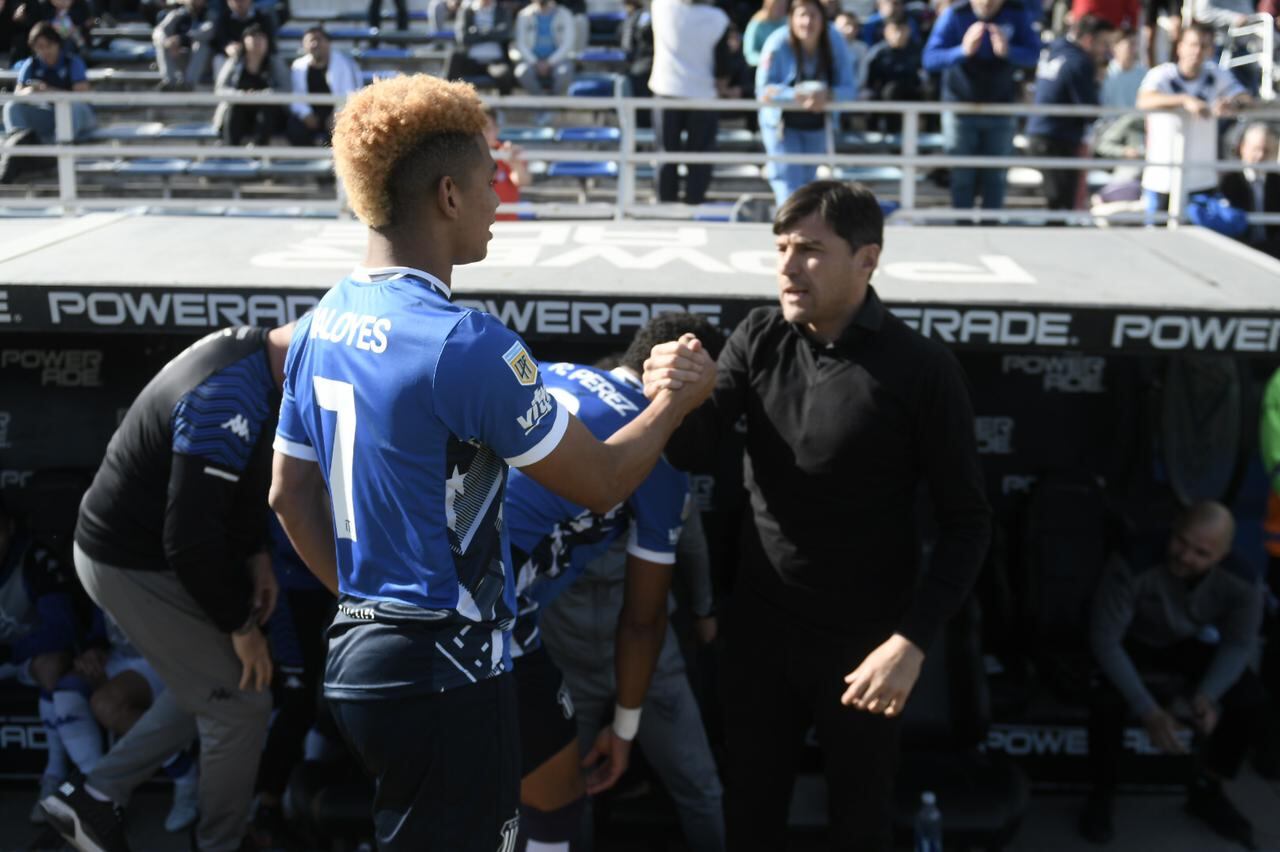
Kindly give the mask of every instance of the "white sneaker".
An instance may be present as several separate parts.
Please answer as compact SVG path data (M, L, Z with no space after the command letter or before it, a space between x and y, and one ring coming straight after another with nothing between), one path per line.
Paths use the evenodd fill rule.
M193 771L174 782L172 806L164 822L164 829L171 833L181 832L196 822L198 815L198 773Z
M58 788L61 783L61 779L48 775L42 775L40 783L39 794L29 816L29 821L34 824L42 825L48 821L41 803L45 798L52 795Z

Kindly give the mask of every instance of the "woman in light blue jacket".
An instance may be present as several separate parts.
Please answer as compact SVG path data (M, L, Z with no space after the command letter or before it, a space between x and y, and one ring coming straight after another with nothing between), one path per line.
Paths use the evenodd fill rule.
M775 106L763 106L758 113L764 146L769 154L827 153L826 121L833 119L820 110L829 102L854 100L857 89L853 60L843 39L828 22L818 0L790 0L787 27L774 33L766 40L756 75L756 94L763 104L795 104L805 109L784 111ZM770 162L765 169L779 206L794 190L814 179L817 166Z

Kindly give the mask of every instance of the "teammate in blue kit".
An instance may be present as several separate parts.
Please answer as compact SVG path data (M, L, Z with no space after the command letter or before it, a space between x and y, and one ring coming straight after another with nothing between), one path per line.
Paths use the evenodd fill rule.
M493 188L495 165L484 141L485 113L471 86L418 75L381 81L354 94L338 117L333 139L336 169L355 212L369 228L365 264L327 293L312 314L300 321L289 350L270 500L296 550L340 600L329 638L324 686L336 723L377 783L373 815L379 849L509 851L516 843L520 755L508 633L515 619L515 580L502 513L508 466L516 467L558 495L605 514L644 481L678 422L707 396L714 381L714 363L699 349L697 381L659 398L603 444L547 392L538 364L519 337L490 316L451 303L452 268L484 259L498 200Z
M626 769L646 692L666 633L666 619L672 566L688 506L689 478L663 460L626 500L601 513L554 494L521 471L512 471L507 491L506 518L517 577L518 616L512 636L519 701L523 780L521 787L521 839L549 852L566 852L578 830L585 795L611 787ZM602 729L585 761L580 756L573 707L564 678L542 645L538 628L538 613L582 574L589 563L629 530L625 600L618 623L616 648L617 704L612 725ZM648 406L639 377L652 346L693 333L714 357L723 337L706 319L687 314L666 314L654 319L638 332L618 368L608 372L570 363L545 364L542 372L548 393L559 406L576 415L593 435L603 440L634 419ZM598 764L584 785L579 764Z

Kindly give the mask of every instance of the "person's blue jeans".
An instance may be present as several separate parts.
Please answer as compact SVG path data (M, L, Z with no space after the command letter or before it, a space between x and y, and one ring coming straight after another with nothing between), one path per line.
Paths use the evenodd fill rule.
M761 128L761 134L767 153L771 155L786 154L827 154L825 130L798 130L765 126ZM795 190L815 179L817 167L812 165L775 163L771 162L766 166L766 175L775 195L776 202L780 207Z
M941 117L946 153L957 156L984 156L1009 157L1013 154L1014 117L1002 115L958 115L945 111ZM1007 176L1007 165L994 168L977 169L969 168L952 168L951 173L951 195L953 209L970 209L974 207L977 196L981 195L981 208L990 210L1003 208Z
M14 100L4 104L3 115L4 129L8 135L23 129L29 129L34 131L42 144L53 144L55 140L55 118L53 105ZM94 128L95 118L91 107L84 103L73 103L72 108L73 138L77 140Z

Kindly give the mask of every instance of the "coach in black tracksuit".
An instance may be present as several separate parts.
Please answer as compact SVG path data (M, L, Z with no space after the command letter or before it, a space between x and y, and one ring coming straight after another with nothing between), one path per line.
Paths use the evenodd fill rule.
M947 349L918 335L886 309L868 283L879 259L884 224L876 198L864 188L819 180L797 190L775 217L781 308L757 308L734 332L718 360L718 383L712 398L668 445L668 458L679 465L706 440L746 418L745 480L751 503L737 579L725 620L726 825L730 851L784 849L795 756L808 725L814 723L824 752L833 849L866 852L891 849L890 803L898 749L898 719L932 639L965 598L979 569L989 537L989 515L976 454L973 417L961 369ZM917 489L923 483L929 490L939 532L927 573L917 585L920 546L915 530ZM656 346L645 371L647 389L682 375L678 344Z
M139 394L110 442L102 464L82 502L75 534L75 565L89 596L114 618L128 638L154 668L167 687L135 725L79 784L67 784L43 803L53 825L79 849L127 850L118 808L161 763L200 736L199 819L194 837L199 850L236 850L241 845L271 708L271 659L260 626L275 603L275 584L267 557L267 496L284 361L292 326L273 329L238 327L210 334L171 361Z

